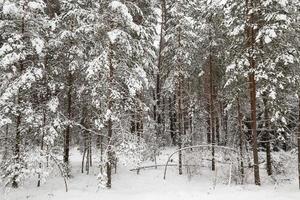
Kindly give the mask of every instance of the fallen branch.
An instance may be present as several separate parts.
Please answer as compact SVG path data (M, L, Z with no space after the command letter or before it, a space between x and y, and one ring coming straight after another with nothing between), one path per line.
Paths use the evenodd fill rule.
M154 165L144 166L132 169L128 170L131 171L138 171L142 169L155 168L159 167L163 167L166 165L161 164L159 165ZM192 165L184 164L181 166L201 166L199 165ZM167 166L179 166L176 164L170 164Z

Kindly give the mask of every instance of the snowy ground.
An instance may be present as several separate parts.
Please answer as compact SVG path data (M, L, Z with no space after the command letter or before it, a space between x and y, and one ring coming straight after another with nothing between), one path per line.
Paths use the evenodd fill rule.
M73 167L72 168L73 178L68 181L70 191L66 194L62 178L58 177L54 177L49 180L39 188L36 188L36 183L30 184L25 184L21 189L8 191L1 188L0 200L21 200L25 199L34 200L98 200L96 199L116 200L120 199L127 200L166 200L170 199L175 200L231 200L235 199L244 200L261 200L269 199L276 200L295 200L300 198L300 193L296 182L280 185L265 184L260 187L252 185L244 185L242 186L233 184L229 186L224 184L217 184L215 188L213 187L211 175L202 175L194 177L190 180L185 176L178 176L174 167L168 173L167 179L163 181L163 168L155 169L142 170L140 175L129 171L128 167L119 166L118 173L113 176L113 188L110 190L97 189L97 183L96 176L98 168L94 167L90 175L80 174L81 155L74 150L71 157ZM166 155L162 155L159 163L165 161Z

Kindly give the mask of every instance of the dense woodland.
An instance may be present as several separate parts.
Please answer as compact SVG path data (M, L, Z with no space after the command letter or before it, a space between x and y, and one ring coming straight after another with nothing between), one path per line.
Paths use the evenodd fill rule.
M59 170L64 179L72 178L70 162L70 149L77 148L82 154L82 173L89 173L89 167L96 165L99 169L99 186L113 188L113 177L121 158L133 161L139 168L144 160L156 160L162 149L172 146L178 149L175 155L178 174L184 174L185 158L192 155L207 159L207 167L214 171L221 162L233 162L233 175L237 184L250 183L261 185L261 173L265 173L275 179L279 173L285 170L282 166L289 159L300 159L300 0L0 0L0 152L1 182L4 186L17 188L30 178L35 178L38 187L45 182L51 170ZM245 180L246 172L251 172L252 179ZM287 156L275 157L279 153Z

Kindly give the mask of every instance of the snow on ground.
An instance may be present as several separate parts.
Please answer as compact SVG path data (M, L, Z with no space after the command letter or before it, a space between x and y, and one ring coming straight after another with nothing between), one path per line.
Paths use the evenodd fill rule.
M267 199L278 200L295 200L300 198L300 193L296 182L280 185L276 185L269 184L258 187L251 184L242 186L233 184L229 186L222 184L217 184L214 189L211 176L205 172L199 176L194 177L190 180L184 175L180 176L176 174L177 170L174 167L168 171L167 179L163 181L163 168L142 170L138 176L135 172L130 172L128 167L123 166L119 166L118 173L113 176L113 188L109 190L103 189L98 189L96 176L99 169L93 166L91 175L81 174L81 155L77 152L73 150L71 158L73 167L72 168L73 178L68 181L70 191L66 194L62 178L57 176L49 180L38 189L35 182L31 184L26 184L21 188L17 190L13 189L7 190L2 189L0 195L0 200L76 200L120 200L185 200L231 200L235 199L242 200L263 200ZM165 151L165 155L162 155L158 162L163 164L166 159L166 155L171 151Z

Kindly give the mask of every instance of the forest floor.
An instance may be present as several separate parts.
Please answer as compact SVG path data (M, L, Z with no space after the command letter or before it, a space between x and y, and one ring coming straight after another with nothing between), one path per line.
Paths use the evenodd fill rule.
M65 192L63 180L59 175L53 175L48 181L38 188L36 186L36 182L27 183L19 189L5 189L1 188L0 195L0 200L80 200L120 200L190 200L231 200L235 199L242 200L264 200L268 199L277 200L293 200L300 199L300 192L296 181L292 181L275 185L270 183L265 183L260 187L252 185L254 184L238 185L234 183L230 185L223 183L212 184L215 176L207 170L203 169L200 175L195 176L189 179L186 175L178 176L176 167L170 167L166 180L163 180L163 168L142 170L138 176L136 172L129 171L130 167L119 165L118 173L113 175L112 190L98 188L97 173L99 169L93 166L89 175L81 174L81 156L78 151L73 150L71 156L73 177L68 180L69 192ZM158 163L165 163L167 156L170 152L170 150L164 152L158 159Z

